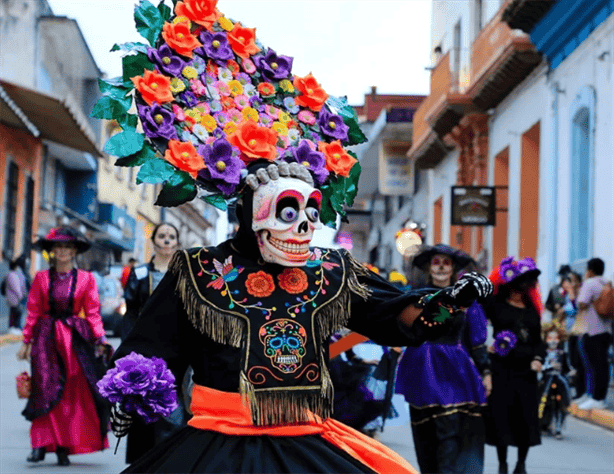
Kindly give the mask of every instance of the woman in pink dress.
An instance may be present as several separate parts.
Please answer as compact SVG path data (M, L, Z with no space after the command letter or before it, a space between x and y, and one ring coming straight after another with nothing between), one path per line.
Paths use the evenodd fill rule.
M43 460L46 452L55 451L60 465L70 465L68 454L92 453L108 447L108 410L96 387L96 383L100 375L97 370L96 355L104 350L106 341L99 309L99 299L94 276L90 273L76 268L74 256L87 250L90 245L85 238L72 228L62 227L50 231L47 236L36 243L38 249L50 252L50 269L38 272L34 278L28 300L26 325L23 330L23 343L17 355L18 359L31 359L32 373L32 392L23 414L32 424L30 437L32 450L26 461L38 462Z

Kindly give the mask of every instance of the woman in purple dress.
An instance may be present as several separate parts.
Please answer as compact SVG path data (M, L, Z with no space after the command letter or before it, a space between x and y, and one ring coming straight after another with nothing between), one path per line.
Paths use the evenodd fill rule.
M428 341L417 347L408 347L401 358L397 373L396 392L402 394L410 405L410 414L415 447L421 471L427 473L483 473L485 431L481 413L491 386L490 366L485 343L487 335L486 320L480 304L476 302L467 309L466 314L448 326L448 331L436 340ZM474 261L465 253L443 244L427 246L414 257L413 265L428 274L427 288L444 288L455 283L458 272Z
M27 305L27 318L23 333L23 343L17 355L18 359L32 359L32 392L23 414L32 424L30 436L32 449L27 462L38 462L43 460L46 452L56 452L59 465L65 466L70 464L68 455L95 452L107 448L108 414L107 404L100 396L96 387L98 378L95 348L99 353L105 350L105 333L100 315L98 292L93 274L76 268L74 261L76 254L87 250L90 245L76 230L66 227L50 230L47 236L36 243L37 247L53 254L50 269L38 272L34 278Z

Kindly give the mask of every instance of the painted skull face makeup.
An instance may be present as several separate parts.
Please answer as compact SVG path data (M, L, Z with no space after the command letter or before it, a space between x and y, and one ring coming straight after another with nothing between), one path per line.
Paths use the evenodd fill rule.
M322 227L319 217L322 199L321 192L310 185L301 180L292 178L279 178L259 187L254 193L253 206L253 218L252 229L256 234L261 256L265 261L286 266L304 266L309 258L311 253L309 247L314 231Z
M453 272L453 264L452 260L449 256L441 254L437 254L432 257L430 267L430 275L434 283L442 283L446 286L450 284L450 280L452 276Z

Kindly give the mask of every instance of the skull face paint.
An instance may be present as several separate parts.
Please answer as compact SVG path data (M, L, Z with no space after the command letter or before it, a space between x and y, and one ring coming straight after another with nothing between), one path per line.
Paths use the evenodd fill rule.
M302 360L306 353L306 330L299 324L290 320L281 319L269 322L260 328L259 337L260 341L264 346L265 354L271 360L271 365L284 373L292 373L299 369L302 364Z
M309 247L314 231L323 227L319 219L322 199L321 192L303 181L298 179L290 178L280 178L261 185L254 193L253 204L253 218L252 229L256 234L261 256L266 262L275 263L285 266L304 266L309 258L311 253Z
M433 283L439 286L449 286L451 283L451 279L453 272L453 262L450 256L442 254L437 254L432 257L430 265L430 275Z

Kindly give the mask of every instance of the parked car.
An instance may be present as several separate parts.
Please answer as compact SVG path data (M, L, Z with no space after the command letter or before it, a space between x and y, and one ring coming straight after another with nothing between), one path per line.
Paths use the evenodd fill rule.
M100 304L100 311L104 327L106 331L111 333L115 337L119 337L121 330L121 322L126 310L126 305L121 284L118 278L110 274L100 278L99 288Z

